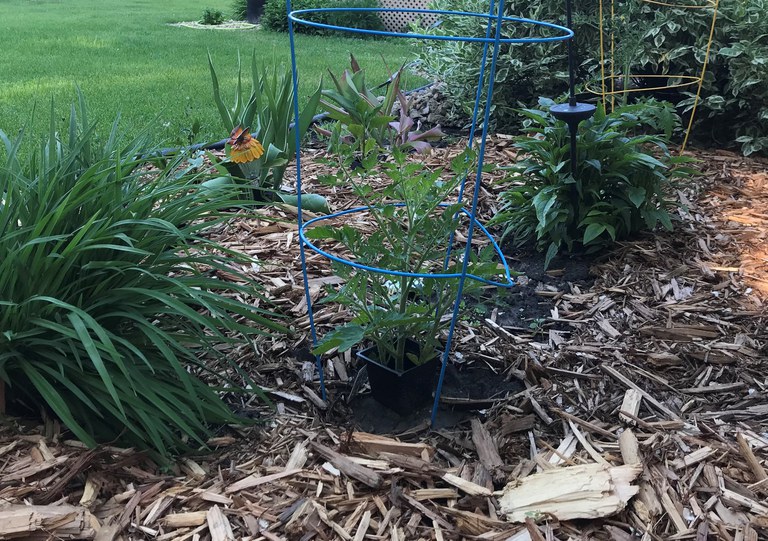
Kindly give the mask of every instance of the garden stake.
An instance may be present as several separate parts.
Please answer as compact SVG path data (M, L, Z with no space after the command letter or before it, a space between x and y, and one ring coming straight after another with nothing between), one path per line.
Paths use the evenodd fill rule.
M551 107L550 111L557 119L565 121L569 128L570 150L570 166L572 175L576 180L577 168L577 138L578 126L580 122L592 116L597 108L591 104L577 102L575 95L575 63L573 47L573 36L567 42L569 77L569 100L567 104L559 104ZM567 27L572 29L572 0L566 0L566 7ZM572 199L577 202L578 195L575 183L571 189Z
M595 114L596 107L590 103L580 103L576 101L576 68L573 56L573 37L568 42L568 102L553 106L549 111L556 118L565 122L568 126L569 137L571 145L571 174L576 181L577 162L578 158L576 150L576 139L578 135L580 123ZM566 24L570 29L573 25L573 7L570 0L565 0ZM575 183L571 187L571 197L574 207L578 206L579 195Z

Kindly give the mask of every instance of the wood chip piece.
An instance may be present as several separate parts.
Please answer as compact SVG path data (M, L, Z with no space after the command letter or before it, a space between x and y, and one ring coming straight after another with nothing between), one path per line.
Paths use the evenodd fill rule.
M476 417L471 420L472 434L472 440L474 444L481 462L490 472L504 465L498 451L497 444L488 431Z
M500 512L506 515L510 522L524 522L528 516L551 515L560 520L589 519L610 516L624 509L629 499L638 492L638 487L631 484L642 471L642 466L637 464L612 467L599 464L587 464L554 469L531 475L508 484L505 488L500 499Z
M619 415L621 421L628 424L635 425L636 421L631 417L627 416L624 412L631 414L636 419L638 416L642 400L642 395L638 390L630 388L626 390L622 403Z
M492 496L492 491L485 487L472 482L450 473L446 473L442 477L443 480L459 489L470 496Z
M0 539L8 539L20 537L27 538L33 537L33 534L40 534L48 537L80 539L93 539L99 526L98 521L86 508L67 505L46 505L42 506L30 505L11 505L0 509Z
M366 433L367 432L353 432L350 438L350 442L367 453L375 456L381 453L388 453L404 455L420 458L426 453L430 460L434 456L435 448L423 443L405 443L389 437Z
M329 461L342 472L372 488L378 488L382 483L382 479L380 475L371 469L356 463L349 458L323 445L316 442L310 442L311 447L319 454Z
M221 509L218 505L214 505L206 514L206 520L211 537L211 541L235 541L234 533L233 533L231 525Z
M265 476L253 475L247 477L229 486L225 491L228 494L251 488L275 481L283 478L298 474L303 470L300 469L293 469Z
M195 527L200 526L206 523L207 511L193 511L195 512L176 513L167 515L160 521L168 528L178 529L176 528Z

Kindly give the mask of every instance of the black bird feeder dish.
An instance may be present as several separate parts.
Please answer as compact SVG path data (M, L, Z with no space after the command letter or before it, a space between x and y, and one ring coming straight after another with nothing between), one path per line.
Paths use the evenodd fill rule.
M556 118L565 122L569 126L570 140L570 150L571 172L575 179L577 168L577 136L578 126L580 122L592 116L596 112L596 107L591 104L577 102L575 95L575 64L573 46L574 36L568 42L569 84L569 99L568 103L555 105L550 108L551 114ZM572 30L572 0L566 0L567 22L567 27Z

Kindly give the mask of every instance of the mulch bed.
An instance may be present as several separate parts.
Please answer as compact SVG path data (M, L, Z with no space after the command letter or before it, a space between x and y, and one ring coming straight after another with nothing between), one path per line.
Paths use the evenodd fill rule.
M518 282L524 301L502 297L461 323L454 359L458 370L485 370L508 384L492 397L453 397L442 406L461 413L432 431L423 417L385 437L360 432L351 405L364 398L350 354L327 362L329 398L321 400L308 346L308 323L299 266L296 226L288 209L240 218L217 233L221 240L258 258L254 271L298 333L260 342L257 351L232 352L278 405L276 412L239 398L238 409L263 421L256 429L226 429L210 443L214 451L186 458L162 471L139 452L109 447L88 450L60 434L54 422L40 428L7 418L0 429L0 538L58 539L253 540L475 539L492 540L640 539L745 540L768 539L768 202L768 163L725 152L699 153L705 177L681 192L689 206L676 230L629 241L590 263L590 277L568 275L569 262L545 274L526 258L511 261L527 272ZM610 470L625 466L635 470L637 493L625 508L593 520L565 520L554 514L530 514L520 522L508 522L501 504L502 489L546 474L552 481L535 495L553 502L566 491L568 473L579 467ZM324 259L310 256L309 277L314 297L336 281ZM315 313L322 332L344 320L344 312L324 304ZM507 138L496 138L488 161L508 162L512 155ZM586 495L596 508L608 503L611 487ZM486 217L493 213L494 187L488 185L482 210ZM430 158L438 164L456 149L440 149ZM341 194L329 194L335 210L348 203ZM322 172L321 166L307 166L307 179ZM555 505L564 512L570 502Z

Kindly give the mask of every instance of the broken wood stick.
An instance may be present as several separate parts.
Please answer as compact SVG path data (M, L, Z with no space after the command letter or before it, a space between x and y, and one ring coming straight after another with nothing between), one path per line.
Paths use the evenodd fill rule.
M488 431L482 424L479 419L474 418L471 422L472 430L472 440L475 446L481 463L490 471L492 471L504 465L498 451L497 444Z
M6 539L20 537L26 538L38 533L43 533L54 538L87 539L93 539L99 527L98 521L86 508L67 505L12 505L0 509L0 539Z
M768 475L754 454L749 443L740 431L737 435L737 440L741 454L744 458L749 466L750 469L758 482L768 479Z
M434 456L435 450L429 445L422 443L404 443L392 438L371 434L364 432L354 432L351 436L351 442L369 454L374 456L380 453L388 453L404 455L420 458L424 458L425 452L429 461Z
M229 486L224 492L228 494L242 490L258 486L300 473L302 469L295 469L264 476L251 475Z
M600 368L609 375L623 384L627 387L639 392L641 396L658 410L666 415L671 419L676 420L680 420L679 416L663 404L656 399L614 368L605 364L601 364Z
M372 488L378 488L382 483L382 479L380 475L371 469L356 463L349 458L321 444L314 442L310 442L310 446L319 454L329 461L342 472Z
M619 417L621 421L628 424L634 425L637 423L634 419L638 417L641 404L643 398L641 393L635 389L629 388L625 393L620 410ZM628 412L630 416L627 415Z
M512 522L524 522L528 516L553 516L560 520L567 520L587 518L600 518L610 516L624 509L628 502L638 491L638 487L631 484L642 471L642 466L638 464L626 465L613 467L602 464L588 464L561 468L557 468L532 475L508 484L503 491L500 501L500 510Z
M207 513L206 520L211 538L212 541L235 541L235 537L228 519L226 517L221 509L218 505L214 505Z

